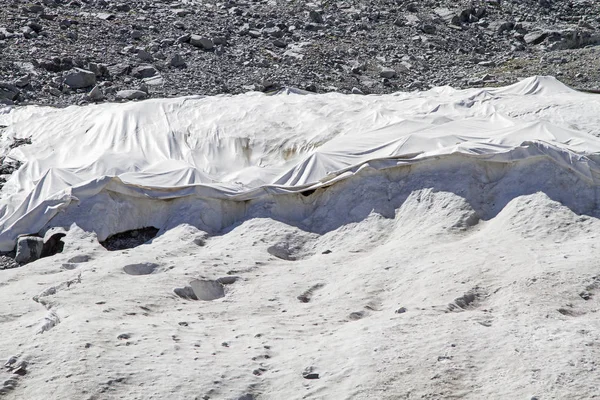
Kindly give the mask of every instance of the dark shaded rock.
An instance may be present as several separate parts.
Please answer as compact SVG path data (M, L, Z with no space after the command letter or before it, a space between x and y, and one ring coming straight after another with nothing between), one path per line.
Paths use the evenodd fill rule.
M108 73L110 76L117 77L121 76L126 75L130 72L131 68L128 64L114 64L116 65L111 65L107 67Z
M191 45L201 48L205 50L212 50L214 47L214 42L210 38L197 35L191 35L189 41Z
M100 243L103 247L110 251L129 249L134 248L143 244L154 238L157 234L159 230L154 227L147 227L123 232L112 235L103 242Z
M396 71L390 68L383 68L380 73L380 77L390 79L396 77Z
M96 75L94 72L86 70L79 68L75 68L64 75L64 81L65 84L73 89L77 89L90 87L96 84Z
M176 54L172 56L169 62L169 64L173 67L179 68L187 66L186 65L186 63L183 57L179 54Z
M154 76L158 74L158 72L154 66L150 65L141 65L137 67L136 67L131 71L131 75L135 77L140 79L147 78Z
M447 8L438 8L434 10L435 13L448 24L457 25L459 25L461 21L460 17L455 13L457 12L452 11Z
M318 11L312 10L309 13L309 19L313 22L319 24L323 24L324 21L321 14Z
M41 60L37 62L39 67L50 72L58 72L70 70L73 66L73 61L69 58L60 58L56 57L51 60Z
M545 40L548 35L546 32L536 31L538 32L532 32L525 35L524 38L525 43L532 45L536 45L541 43Z
M44 244L43 238L39 237L31 236L27 236L23 237L20 237L17 242L15 261L21 265L29 263L39 259L42 255Z
M20 92L16 85L6 82L0 82L0 99L4 99L11 100L11 101L16 100Z

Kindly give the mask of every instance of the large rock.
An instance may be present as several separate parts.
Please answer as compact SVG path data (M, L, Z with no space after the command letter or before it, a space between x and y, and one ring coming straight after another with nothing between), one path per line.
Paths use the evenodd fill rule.
M209 38L198 35L191 35L189 41L193 46L201 48L205 50L212 50L214 47L214 42Z
M455 25L460 25L461 20L457 13L448 9L449 8L437 8L434 10L435 14L436 14L448 24Z
M429 34L433 34L436 32L436 28L435 25L429 24L423 24L421 27L421 29L424 33Z
M15 79L14 83L17 87L22 88L26 87L27 86L31 83L31 79L30 75L24 75L20 77L16 79Z
M104 95L102 92L102 91L99 86L95 86L88 94L88 98L92 101L100 101L104 99Z
M69 58L59 58L57 57L51 60L38 60L37 63L39 67L46 70L50 72L56 72L67 71L73 68L73 61Z
M73 89L77 89L90 87L96 85L96 75L94 72L86 70L79 68L75 68L68 72L64 77L64 83L68 86Z
M320 24L323 24L324 21L322 15L318 11L312 10L309 13L309 18L312 22Z
M538 31L536 32L532 32L525 35L524 38L525 43L532 45L536 45L541 43L545 40L548 35L546 32Z
M152 62L154 59L154 57L148 52L142 49L140 49L137 51L137 55L138 59L139 59L146 62Z
M141 65L137 67L135 67L130 74L139 79L148 78L158 74L158 72L154 66L150 65Z
M397 75L395 70L390 68L383 68L380 73L380 77L390 79L396 77L396 75Z
M589 45L596 45L600 44L600 34L586 29L580 29L568 29L557 32L549 32L548 34L547 41L551 43L548 47L549 50L562 50L582 48Z
M117 99L126 100L136 100L143 99L147 97L147 93L143 91L139 90L121 90L116 93L116 97Z
M17 247L15 261L21 265L29 263L35 261L41 257L44 245L44 242L43 238L31 236L26 236L18 238Z
M269 36L277 38L282 38L284 35L284 33L279 27L275 26L276 27L267 28L263 29L263 33L264 32Z
M107 71L109 76L117 77L125 75L129 73L131 69L131 67L127 64L116 64L107 67Z
M172 67L185 67L186 65L186 63L183 57L179 54L175 54L170 60L169 62Z
M142 79L142 84L146 85L147 86L163 86L164 84L164 80L160 74L159 74L152 77Z
M511 31L514 27L515 26L514 22L508 21L494 21L489 24L488 29L494 33L499 34L501 34L507 31Z
M0 82L0 100L6 99L11 101L16 99L20 92L20 90L14 85L10 83L6 82Z

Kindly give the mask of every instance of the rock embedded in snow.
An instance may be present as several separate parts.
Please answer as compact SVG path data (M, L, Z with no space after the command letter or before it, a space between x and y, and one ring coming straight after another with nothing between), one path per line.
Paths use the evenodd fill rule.
M234 283L241 278L238 276L226 276L224 277L219 278L215 281L223 285L230 285Z
M79 68L74 68L74 69L66 73L64 77L64 83L68 86L73 89L80 89L90 87L96 84L96 75L94 72L86 70Z
M198 300L198 298L195 294L191 286L184 286L186 287L176 288L173 289L173 293L175 294L181 298L188 300Z
M14 356L9 356L7 360L4 365L5 368L13 368L13 366L17 363L18 359L18 357Z
M26 360L22 360L16 364L12 372L15 374L22 376L26 375L27 373L27 369L28 363Z
M366 315L367 314L363 311L355 311L357 312L352 312L350 313L348 318L351 320L356 321L361 319L365 317Z
M17 242L15 261L21 265L29 263L35 261L41 257L44 245L44 241L42 237L29 236L25 236L19 238Z
M145 263L129 264L122 268L124 272L129 275L147 275L155 273L160 266L158 264L149 262L143 262Z
M93 258L91 256L86 254L81 254L83 255L79 255L72 257L69 259L68 260L69 263L84 263L89 261Z
M209 280L197 280L190 281L190 285L195 295L199 300L210 301L218 299L224 297L225 293L223 285L217 281Z
M315 372L315 368L311 366L312 367L308 367L302 372L302 376L306 379L311 380L318 379L320 378L319 373L317 373Z
M267 252L271 255L280 259L288 261L295 261L296 259L292 253L287 245L283 243L281 243L268 247Z

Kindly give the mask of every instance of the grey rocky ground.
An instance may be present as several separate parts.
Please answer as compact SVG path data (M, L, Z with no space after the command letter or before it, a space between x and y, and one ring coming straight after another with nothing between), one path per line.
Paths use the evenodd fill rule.
M377 93L422 89L440 85L463 87L512 83L520 77L537 74L554 75L572 86L589 89L600 89L600 69L597 64L600 39L600 2L589 0L418 1L386 0L301 1L295 0L205 0L201 1L47 0L32 2L21 0L0 0L0 102L7 104L51 104L60 106L90 102L113 101L198 94L239 93L254 90L269 91L285 85L316 92Z

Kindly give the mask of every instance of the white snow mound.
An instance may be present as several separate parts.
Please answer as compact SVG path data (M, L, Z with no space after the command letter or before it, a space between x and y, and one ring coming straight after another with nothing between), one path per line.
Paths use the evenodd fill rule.
M373 96L331 94L307 95L286 91L272 96L256 93L233 96L198 97L152 100L134 103L74 106L63 109L32 106L0 110L1 153L6 158L23 164L7 181L0 194L0 251L12 251L19 235L42 233L52 227L68 227L73 223L97 234L100 241L117 232L148 226L165 228L185 222L208 231L220 229L254 215L296 222L311 231L326 231L350 221L359 221L373 211L391 218L412 189L429 189L456 192L468 201L481 218L496 213L516 195L555 190L554 201L577 186L582 191L568 205L579 212L595 210L599 168L600 103L595 95L575 92L551 77L532 77L505 88L457 90L446 87L423 92ZM365 173L372 183L349 184L336 192L331 185ZM330 194L308 203L302 195L329 186ZM30 138L31 144L13 147L14 140ZM475 221L470 210L466 218Z

